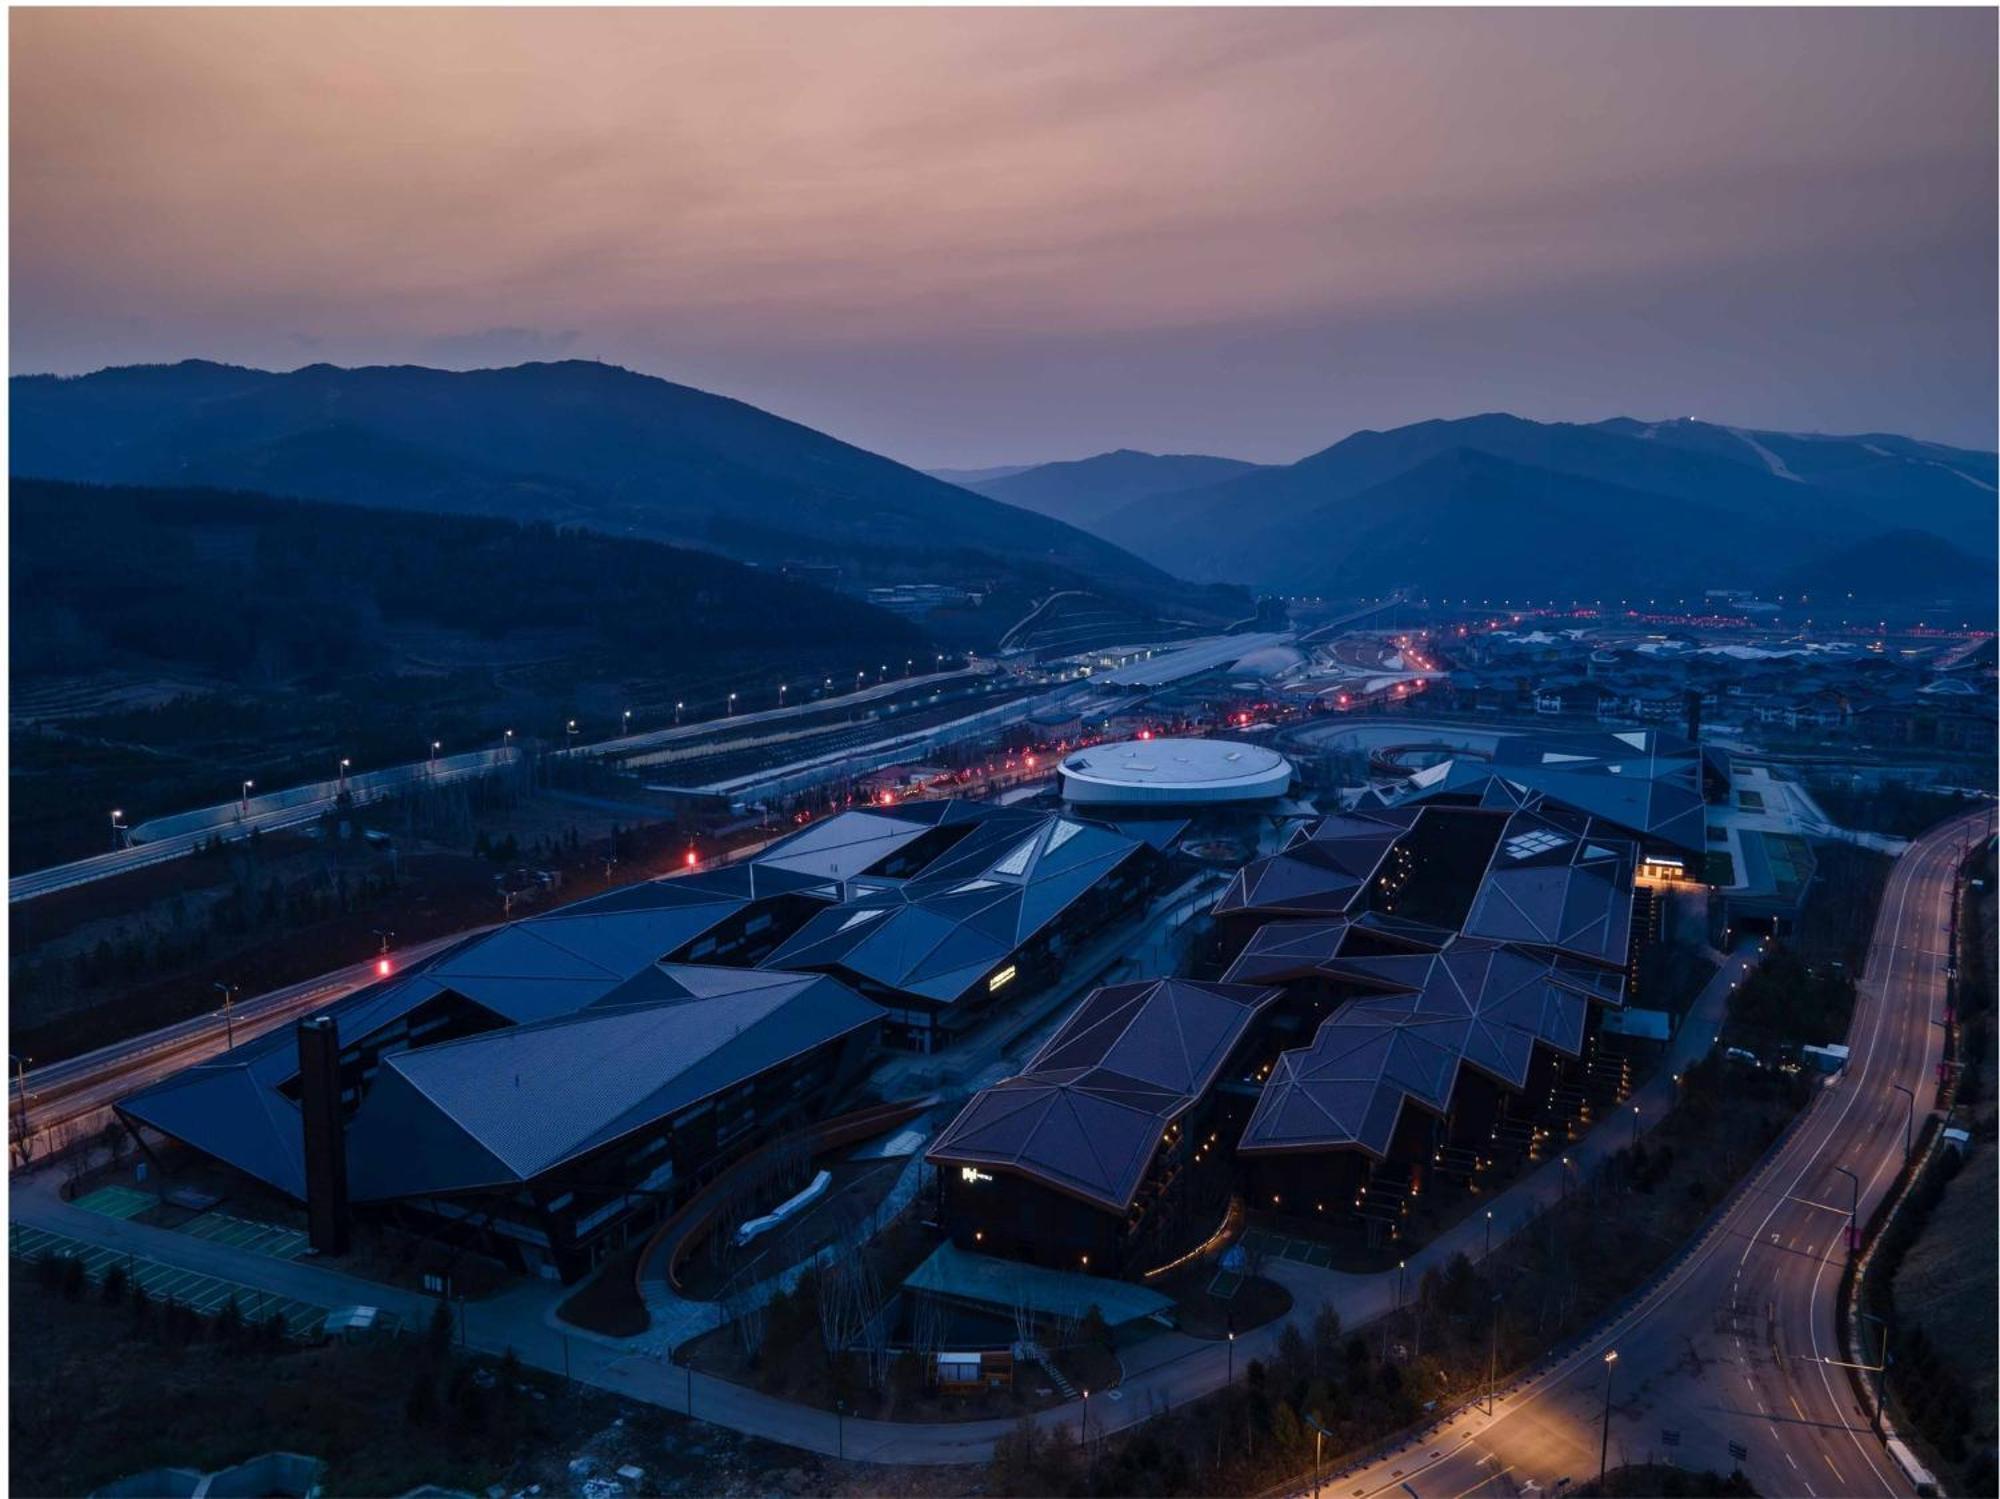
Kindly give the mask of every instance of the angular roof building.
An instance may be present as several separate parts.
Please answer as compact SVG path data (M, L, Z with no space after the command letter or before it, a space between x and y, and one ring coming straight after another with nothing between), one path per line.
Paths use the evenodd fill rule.
M1250 862L1233 877L1216 903L1216 915L1246 924L1259 918L1344 917L1378 932L1457 933L1527 944L1622 967L1628 960L1636 847L1630 839L1600 821L1538 798L1535 809L1441 804L1366 809L1327 817L1300 827L1277 854Z
M1415 773L1405 787L1388 795L1386 804L1450 803L1500 808L1531 808L1551 799L1621 829L1650 846L1666 845L1697 856L1705 850L1706 824L1702 749L1682 736L1655 728L1614 732L1534 733L1501 736L1489 758L1455 756Z
M1168 1125L1206 1094L1265 1006L1278 997L1275 988L1167 979L1100 988L1089 995L1019 1075L976 1094L926 1153L928 1159L942 1166L980 1166L1010 1171L1120 1215L1130 1208Z
M878 1030L883 1012L827 976L688 964L673 959L703 946L740 945L742 929L792 891L796 875L739 869L634 885L469 939L321 1011L338 1026L347 1180L355 1203L479 1198L494 1230L569 1275L586 1265L596 1237L627 1209L656 1209L681 1184L726 1159L731 1145L782 1124L795 1098L846 1080ZM135 1093L116 1107L129 1123L158 1131L302 1201L308 1194L301 1069L294 1031L283 1027ZM716 1100L752 1114L734 1138L718 1134ZM650 1153L643 1169L625 1156L642 1145ZM588 1188L555 1185L580 1172ZM437 1209L450 1218L468 1217L463 1206ZM622 1203L614 1182L639 1193ZM759 884L785 893L753 898Z
M765 958L767 966L832 972L901 1014L909 1043L927 1050L964 1019L949 1012L974 1009L1013 983L1024 993L1047 974L1063 935L1080 940L1142 894L1160 861L1146 842L1108 825L1057 812L938 803L961 809L910 835L891 814L847 813L809 831L821 838L809 847L788 839L757 861L825 871L828 883L813 892L829 903Z
M1238 1147L1245 1154L1353 1147L1379 1159L1388 1157L1405 1104L1412 1101L1439 1115L1449 1108L1463 1069L1473 1068L1516 1092L1527 1085L1537 1046L1574 1058L1582 1052L1590 1004L1619 1004L1623 984L1615 973L1483 938L1453 935L1431 953L1346 955L1340 950L1355 928L1343 925L1341 931L1311 933L1322 952L1300 961L1292 976L1309 971L1363 992L1323 1021L1309 1044L1280 1054ZM1307 933L1278 934L1244 969L1276 976L1272 950L1284 936L1296 950Z
M1205 1231L1226 1192L1226 1147L1254 1091L1248 1073L1268 1008L1280 995L1275 988L1168 979L1103 987L1088 995L1019 1075L976 1093L926 1154L940 1169L943 1220L961 1248L1004 1252L1041 1263L1099 1271L1129 1268L1150 1256L1163 1259L1186 1230ZM1231 1117L1223 1091L1239 1082L1240 1112Z

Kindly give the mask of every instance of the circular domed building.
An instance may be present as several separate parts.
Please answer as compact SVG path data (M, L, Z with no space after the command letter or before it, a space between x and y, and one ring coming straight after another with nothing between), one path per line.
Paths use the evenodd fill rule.
M1063 798L1076 806L1214 806L1258 803L1282 798L1290 787L1293 769L1286 757L1264 746L1223 739L1150 738L1097 745L1071 753L1061 764Z

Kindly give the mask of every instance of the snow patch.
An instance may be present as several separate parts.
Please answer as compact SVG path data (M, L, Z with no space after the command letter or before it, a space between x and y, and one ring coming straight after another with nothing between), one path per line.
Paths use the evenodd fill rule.
M1771 473L1778 477L1794 482L1804 482L1798 475L1791 471L1781 458L1762 444L1747 429L1727 428L1730 432L1752 450L1764 463Z

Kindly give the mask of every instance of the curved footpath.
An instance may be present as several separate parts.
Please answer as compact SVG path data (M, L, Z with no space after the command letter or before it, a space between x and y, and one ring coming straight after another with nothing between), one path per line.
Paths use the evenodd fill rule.
M1012 1418L953 1423L909 1423L847 1419L843 1436L834 1413L774 1398L671 1363L669 1346L704 1328L674 1329L680 1336L609 1339L566 1328L553 1317L566 1289L528 1281L499 1296L466 1306L467 1345L494 1355L511 1349L526 1363L626 1396L771 1441L855 1460L905 1464L975 1463L990 1459L996 1440L1015 1428ZM15 1221L234 1281L249 1288L330 1306L357 1303L384 1307L420 1327L432 1314L435 1300L299 1261L278 1261L173 1231L96 1215L59 1200L57 1173L43 1172L14 1181L11 1208ZM1092 1398L1089 1420L1092 1436L1122 1430L1223 1387L1231 1359L1225 1344L1166 1333L1133 1351L1122 1386ZM1627 1102L1638 1107L1641 1130L1649 1130L1671 1107L1672 1074L1711 1049L1731 990L1755 959L1747 946L1726 959L1692 1006L1661 1067ZM1347 1328L1357 1328L1393 1310L1398 1272L1348 1274L1277 1260L1266 1272L1293 1293L1293 1317L1306 1322L1321 1303L1331 1303ZM1493 1244L1502 1244L1562 1196L1564 1165L1556 1158L1493 1199ZM1408 1273L1414 1277L1460 1253L1477 1262L1486 1249L1484 1213L1476 1212L1411 1256ZM1580 1180L1631 1139L1622 1110L1566 1152ZM1273 1354L1285 1318L1237 1337L1236 1366ZM1076 1400L1037 1414L1039 1425L1082 1427L1083 1403Z

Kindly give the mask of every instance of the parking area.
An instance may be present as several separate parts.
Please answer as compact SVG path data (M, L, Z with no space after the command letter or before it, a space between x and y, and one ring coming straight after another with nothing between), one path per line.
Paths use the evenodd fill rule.
M319 1337L330 1309L319 1305L280 1297L216 1277L160 1263L37 1228L9 1224L9 1246L12 1257L33 1262L45 1254L61 1259L79 1259L90 1282L99 1284L114 1265L124 1267L129 1283L158 1301L175 1300L203 1316L214 1316L233 1298L246 1321L262 1322L275 1315L283 1316L288 1336L305 1342Z
M75 1207L117 1219L139 1219L152 1212L151 1222L196 1237L279 1259L293 1259L304 1253L310 1237L303 1231L209 1211L175 1222L159 1220L160 1199L148 1192L120 1185L107 1185L74 1200Z

